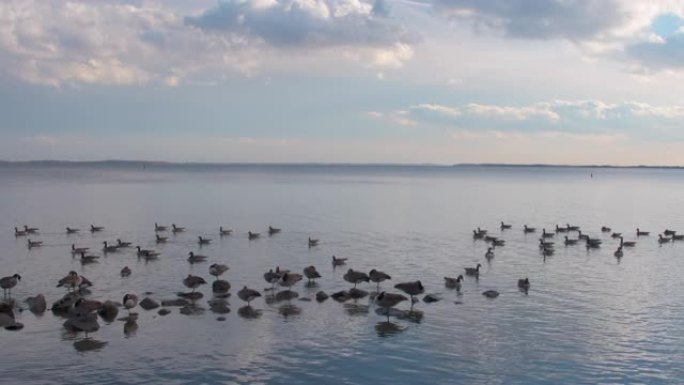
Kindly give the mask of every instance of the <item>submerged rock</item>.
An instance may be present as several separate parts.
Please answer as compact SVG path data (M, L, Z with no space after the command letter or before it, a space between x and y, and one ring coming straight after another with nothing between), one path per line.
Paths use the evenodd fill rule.
M350 299L352 299L351 298L350 294L346 291L343 290L332 294L331 297L335 300L339 302L344 302Z
M179 307L186 306L190 304L190 302L184 299L180 299L167 300L163 300L161 301L161 305L165 307Z
M148 297L145 297L139 304L140 307L145 310L152 310L157 308L160 307L160 304L154 300Z
M482 293L482 294L488 298L495 298L499 296L499 292L495 290L488 290Z
M203 298L204 295L200 292L181 292L176 294L182 298L188 299L192 301L194 301Z
M423 301L426 303L432 303L440 301L441 299L440 297L434 294L428 294L423 297Z
M348 293L351 298L356 299L364 298L364 297L368 296L369 292L361 289L355 288L351 288Z
M329 298L328 294L323 291L318 291L316 294L316 300L319 302L323 302Z
M159 310L158 313L160 316L164 316L170 314L171 312L170 310L166 308L163 308Z
M46 300L43 294L39 294L34 297L30 297L26 299L26 303L27 303L30 311L35 314L40 314L44 313L47 308Z
M212 291L215 293L226 293L230 290L231 286L231 285L228 281L224 280L215 280L212 284Z

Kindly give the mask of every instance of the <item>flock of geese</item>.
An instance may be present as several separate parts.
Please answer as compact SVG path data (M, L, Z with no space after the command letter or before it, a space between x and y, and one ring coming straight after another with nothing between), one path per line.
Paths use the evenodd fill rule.
M148 297L141 300L136 293L126 293L120 302L112 300L100 301L89 298L93 282L75 271L71 271L55 283L58 288L64 288L67 292L50 306L54 314L65 318L64 327L71 332L85 332L85 337L99 329L98 317L109 323L116 320L120 309L125 309L127 315L117 319L126 322L125 328L135 329L138 314L131 311L138 307L148 310L159 308L158 313L163 316L170 313L169 307L178 306L182 314L193 314L199 310L194 303L204 295L196 290L209 283L202 276L189 274L180 283L191 291L177 294L179 298L160 303ZM420 280L396 283L394 287L398 292L381 290L381 283L392 279L391 275L376 269L365 272L349 268L343 276L344 280L353 285L350 289L329 294L319 290L314 297L320 303L330 298L342 303L351 299L357 300L369 296L377 306L376 314L386 317L386 323L390 326L390 316L410 319L423 313L414 311L414 304L419 302L418 296L425 293L425 288ZM297 309L288 303L299 296L292 288L306 278L304 285L310 288L316 287L316 280L323 277L313 265L304 268L300 274L277 266L262 275L268 286L263 292L246 286L237 291L237 297L246 303L237 313L246 318L258 318L262 311L252 308L251 303L263 296L268 303L285 301L289 304L281 307L281 313L286 316ZM561 238L560 242L567 247L584 243L587 249L601 248L602 240L583 234L579 226L564 225L556 226L554 231L541 230L539 241L540 252L545 257L554 254L554 239ZM0 286L3 290L3 300L0 304L0 326L10 330L19 330L24 326L15 320L14 311L24 309L12 296L12 289L21 284L22 277L17 273L0 279ZM209 266L208 273L215 278L211 283L213 297L209 302L211 310L220 315L230 312L226 299L230 296L231 283L220 278L230 268L224 264L214 263ZM103 242L101 250L103 255L120 252L127 249L134 251L138 258L148 261L157 260L162 253L153 249L148 249L117 239L114 243ZM489 263L494 257L496 248L505 246L506 241L479 227L473 231L473 240L486 242L488 247L484 257ZM462 275L444 277L444 287L455 290L460 295L464 277L480 278L482 264L478 263L475 267L465 267ZM100 256L92 253L91 247L71 245L69 252L84 265L98 262ZM16 238L25 237L29 249L43 246L43 242L30 238L39 236L39 228L24 226L13 230ZM168 241L167 233L176 234L187 232L185 228L174 224L169 227L154 223L155 242L159 245ZM600 231L620 241L613 255L620 260L624 255L623 248L635 247L637 241L625 241L622 233L612 231L609 227L603 226ZM42 313L48 309L45 295L39 294L23 301L31 312ZM684 240L684 235L679 235L673 230L667 229L657 237L660 244ZM206 262L209 257L189 251L187 261L190 265ZM517 288L526 294L531 286L530 279L524 277L517 280ZM348 258L340 258L333 255L331 261L333 268L346 265ZM427 303L439 301L441 296L427 293L422 300ZM123 280L134 273L130 267L124 266L119 273ZM371 282L375 285L375 291L371 292L358 288L359 284ZM221 237L234 235L232 230L220 226L218 234ZM213 240L199 235L196 242L200 246L210 244ZM494 290L488 290L482 293L486 298L497 298L500 292ZM404 301L409 301L411 307L406 312L394 308ZM94 233L105 232L104 227L91 225L87 231ZM521 228L524 234L538 233L535 228L525 225ZM268 226L267 233L270 237L280 233L281 229ZM246 236L251 241L261 237L261 233L249 231ZM512 225L500 222L499 230L503 233L512 229ZM318 246L320 241L309 237L307 242L309 248ZM649 232L636 228L636 238L649 236ZM66 227L66 234L76 234L82 231L76 228Z

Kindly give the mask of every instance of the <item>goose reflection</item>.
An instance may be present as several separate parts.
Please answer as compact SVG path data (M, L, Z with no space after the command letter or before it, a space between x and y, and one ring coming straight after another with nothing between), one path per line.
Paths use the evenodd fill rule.
M394 323L387 321L389 322L378 322L375 326L375 331L379 337L389 337L400 334L406 330L406 328L399 325L399 324Z
M287 304L280 306L278 310L280 315L287 319L289 317L293 316L297 316L301 314L302 310L301 308L293 304Z
M124 335L127 339L133 336L137 333L139 327L136 321L136 319L128 319L124 324L123 329Z
M82 353L92 351L98 351L105 347L109 343L106 341L101 341L90 338L83 338L78 340L73 343L74 348L77 352Z
M238 309L238 315L243 318L246 319L257 319L261 317L263 311L252 308L250 305L246 305Z

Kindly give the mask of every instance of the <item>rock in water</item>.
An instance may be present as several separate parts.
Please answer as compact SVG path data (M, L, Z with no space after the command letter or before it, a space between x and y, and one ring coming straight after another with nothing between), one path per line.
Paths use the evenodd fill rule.
M26 303L27 303L30 311L35 314L42 314L47 308L45 296L39 293L36 297L30 297L26 299Z
M159 303L155 301L148 297L145 297L139 304L139 306L145 310L151 310L160 307Z
M428 294L423 297L423 301L426 303L433 303L438 301L442 299L441 298L434 294Z
M172 312L169 309L163 308L159 310L158 313L160 316L164 316L169 314Z
M161 301L161 305L166 307L170 306L175 307L179 307L186 306L190 304L190 302L184 299L175 299L171 300L163 300Z
M228 281L222 280L215 280L212 284L212 291L215 293L226 293L230 290L231 286L231 285Z

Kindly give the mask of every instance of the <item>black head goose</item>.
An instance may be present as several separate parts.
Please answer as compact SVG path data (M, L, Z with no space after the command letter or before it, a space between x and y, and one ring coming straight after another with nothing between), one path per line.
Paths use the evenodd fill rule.
M456 289L457 292L460 292L462 283L463 277L464 276L460 275L456 278L450 277L444 277L445 283L445 287L448 288L452 289Z
M623 237L620 237L621 241L620 246L627 247L633 247L637 244L636 243L635 241L624 241Z
M611 232L612 230L611 228L606 226L602 226L601 228L601 232Z
M155 232L160 232L167 231L167 226L157 225L159 224L155 222Z
M281 232L281 230L280 228L276 228L269 226L268 229L268 233L269 235L273 235Z
M202 236L198 236L198 244L201 245L206 245L210 244L212 240L207 238L203 238Z
M579 226L572 226L568 223L566 223L566 229L569 231L576 231L580 230Z
M251 289L246 286L243 287L243 288L239 290L237 294L240 299L246 302L248 302L247 303L249 307L251 301L259 297L261 297L261 293L255 290Z
M357 271L354 270L350 268L343 276L343 279L348 282L354 284L355 288L357 284L361 282L369 282L370 280L369 276L365 272Z
M543 241L545 240L542 238L540 238L539 241L539 247L542 248L551 248L554 246L554 242Z
M219 227L219 232L220 236L224 236L231 235L233 231L232 229L224 229L224 227L222 226Z
M28 234L34 234L38 233L39 229L34 227L29 227L25 225L24 226L24 231Z
M424 293L425 289L420 280L416 281L405 282L399 283L394 286L395 288L400 290L411 296L412 301L414 303L413 298L417 295Z
M542 238L549 238L554 237L555 234L552 232L547 232L546 233L545 228L543 228L542 233Z
M14 233L15 237L27 236L27 232L23 230L19 230L16 226L14 229L15 231Z
M273 269L269 269L269 271L265 273L264 274L264 280L272 285L271 289L273 289L275 285L279 280L281 276L282 275L278 272L274 272Z
M568 231L567 227L561 227L557 225L555 226L556 228L556 232L559 233L563 233L568 232Z
M87 264L98 263L98 261L99 257L95 255L86 255L85 252L83 252L79 255L81 255L80 261L83 265Z
M512 227L512 225L510 224L506 224L502 221L501 220L500 226L501 230L511 229Z
M637 237L642 236L647 236L651 233L647 231L642 231L638 228L637 227L636 232Z
M621 238L622 237L622 233L613 232L611 235L611 237L617 239L617 238Z
M104 227L100 226L96 226L92 225L90 226L90 230L92 233L99 232L100 232L104 230Z
M132 243L130 242L125 242L120 239L117 239L117 246L121 248L124 248L131 247Z
M319 239L312 239L310 236L308 239L308 246L311 247L318 246L319 242Z
M480 228L481 227L477 227L477 232L483 234L487 234L488 231Z
M224 264L219 264L213 263L215 264L210 265L209 270L210 275L212 275L216 277L216 279L223 274L228 270L229 270L228 266Z
M585 234L582 233L582 231L578 231L578 238L584 240L590 239L589 238L589 236Z
M57 287L65 287L69 290L74 290L80 286L82 282L82 277L78 273L74 271L70 271L66 276L58 281Z
M107 241L103 241L103 246L104 244L103 250L105 253L114 252L118 251L119 247L120 246L114 245L109 245Z
M672 236L676 234L676 232L675 230L665 229L663 233L666 236Z
M130 317L130 311L137 306L138 302L138 298L137 295L133 294L125 294L123 298L122 305L123 303L124 308L128 310L129 315Z
M479 233L475 230L473 230L473 238L476 239L480 239L484 238L485 234L481 233Z
M672 239L667 237L663 237L662 233L661 235L660 233L658 236L658 242L661 244L670 242Z
M490 247L485 254L485 258L488 260L490 260L494 258L494 253L492 248Z
M206 261L207 257L203 255L198 255L191 251L191 252L188 253L189 257L187 259L188 262L192 264Z
M71 248L72 254L79 254L87 252L90 248L86 247L76 247L73 243Z
M317 271L315 267L316 266L310 265L312 266L305 267L303 270L304 275L309 281L314 280L318 278L321 278L321 276Z
M338 266L345 265L348 258L337 258L334 254L332 257L332 265L334 266Z
M569 239L568 236L565 236L565 240L564 243L566 246L573 245L577 244L578 240L579 239Z
M391 280L391 276L381 271L375 270L377 269L372 269L368 274L370 280L373 282L377 283L377 290L379 293L379 287L380 283L386 280Z
M253 240L258 238L260 237L260 233L256 233L254 232L248 231L248 238L249 240Z
M529 280L526 276L526 278L518 280L518 288L526 291L529 290L529 289L531 285Z
M526 225L524 225L523 229L524 233L532 233L536 232L536 228L530 227L529 227Z
M120 272L121 277L127 277L131 275L132 274L132 270L127 266L126 266L122 268Z
M202 277L189 274L185 279L184 277L183 283L185 287L192 289L193 292L200 286L207 283Z
M16 286L21 279L21 276L18 274L14 274L14 275L1 278L0 279L0 286L3 290L3 294L8 295L6 294L11 293L11 289Z
M375 301L376 305L380 307L385 309L385 312L387 316L387 322L389 322L390 313L389 309L394 307L400 303L409 299L405 296L397 293L388 293L383 291L375 297Z
M475 268L467 267L465 269L465 274L468 276L478 276L479 274L479 269L481 268L481 264L478 263Z
M185 227L181 227L177 226L174 224L172 224L172 232L175 233L184 232L186 230Z
M156 242L157 244L162 243L166 243L168 239L167 237L162 237L157 234L155 234Z
M614 252L614 256L618 258L619 258L623 257L623 253L622 246L619 246L617 250Z
M292 286L303 279L303 277L301 274L293 273L285 272L287 273L283 273L278 283L280 286L287 287L289 291L290 290Z
M30 249L36 247L40 247L44 244L43 243L42 241L32 241L29 237L27 244L28 248Z
M75 228L66 227L66 234L74 234L79 232L80 230L81 229Z

